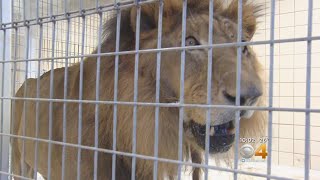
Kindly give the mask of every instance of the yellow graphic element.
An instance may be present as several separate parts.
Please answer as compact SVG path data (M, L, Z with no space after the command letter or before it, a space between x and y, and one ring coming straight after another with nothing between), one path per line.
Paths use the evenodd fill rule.
M266 144L261 144L259 148L257 148L255 152L255 156L260 156L263 158L261 159L266 159L266 158L268 154L266 148Z

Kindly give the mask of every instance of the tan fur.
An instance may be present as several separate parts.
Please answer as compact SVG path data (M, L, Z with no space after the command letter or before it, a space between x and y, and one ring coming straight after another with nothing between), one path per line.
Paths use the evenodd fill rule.
M228 104L222 95L222 90L226 90L230 94L235 95L237 47L213 48L213 75L212 100L213 104ZM207 50L186 50L185 83L185 103L206 103L207 73L207 63L208 59ZM95 103L66 103L66 143L78 144L78 129L79 107L82 107L82 114L81 145L94 147L95 122ZM181 55L180 51L170 51L161 53L161 75L160 102L165 103L178 102L180 94L180 65ZM159 157L177 160L178 156L179 112L178 108L161 107L159 119ZM137 154L154 156L155 106L137 106ZM222 1L215 0L214 43L221 43L236 42L237 15L235 6L236 0L230 6L224 9ZM156 72L156 53L139 54L138 102L155 102ZM182 1L165 0L163 26L162 47L179 47L181 43L181 15ZM187 36L193 36L204 44L208 41L208 1L202 1L188 0ZM29 101L17 100L13 103L16 112L13 121L13 134L35 137L36 117L36 101ZM141 34L140 49L156 48L157 43L158 9L158 3L142 5L141 24ZM133 105L117 105L117 151L126 152L132 152ZM134 84L134 55L121 55L119 60L118 101L133 102ZM54 69L53 78L49 71L40 77L40 98L64 99L64 78L65 68ZM99 101L114 101L114 69L115 65L114 56L101 56ZM99 148L112 149L113 125L113 105L107 104L99 104ZM243 92L248 85L262 86L262 81L259 75L261 69L251 48L248 46L249 56L243 54L241 83ZM120 51L134 50L136 15L136 8L122 11ZM95 88L96 84L96 58L86 58L83 63L83 100L96 100ZM265 132L265 119L262 112L256 112L249 120L241 120L240 137L262 137ZM63 102L52 102L52 140L63 142ZM67 99L79 100L80 70L80 63L68 68ZM244 36L249 40L253 35L256 28L256 5L251 4L244 0ZM77 160L78 148L66 146L65 167L65 179L69 180L77 178ZM93 179L94 151L81 149L81 168L80 175L81 179ZM39 138L48 140L49 112L50 103L42 100L39 104ZM202 151L191 134L185 131L183 138L183 160L189 160L189 148L193 149L195 162L200 164ZM51 166L51 180L61 179L62 153L62 146L52 143ZM24 162L25 176L31 177L34 165L35 141L25 140ZM98 179L110 179L112 154L99 152L98 171ZM131 179L131 158L117 155L116 179ZM115 52L115 19L111 19L106 26L106 37L102 44L102 52ZM137 158L136 175L137 179L152 179L153 171L153 161ZM48 143L39 142L38 153L38 171L46 178L48 171L47 165L48 159ZM13 148L13 173L21 175L21 163L23 141L19 139L14 139L12 144ZM206 109L198 108L185 108L184 122L186 126L191 119L200 124L205 124ZM37 90L37 79L28 79L15 95L21 97L35 98ZM225 109L218 109L212 108L212 124L222 123L234 117L236 111ZM158 178L162 179L166 176L173 178L177 175L177 164L166 163L159 161ZM50 77L53 81L53 97L50 97Z

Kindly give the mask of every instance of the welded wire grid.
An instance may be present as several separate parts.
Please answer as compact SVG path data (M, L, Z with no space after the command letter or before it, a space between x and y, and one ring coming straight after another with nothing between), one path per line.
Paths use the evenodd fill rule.
M84 46L85 54L89 54L94 50L98 40L97 31L98 16L93 14L86 17L86 21L87 25L84 33L85 41L83 45L81 40L82 34L82 22L81 18L71 18L70 21L70 31L69 29L70 39L68 45L70 50L66 56L66 47L67 21L65 20L57 21L55 29L55 38L53 41L52 32L53 23L43 23L42 26L30 26L30 31L29 50L30 58L47 58L51 57L53 51L55 57L72 56L81 55L81 47ZM40 22L42 17L48 17L50 14L50 6L52 6L52 14L56 14L60 11L65 10L63 1L53 1L51 5L49 0L31 1L25 4L26 8L23 8L23 0L14 0L12 3L13 22L22 21L25 15L25 19L34 19ZM15 36L13 35L11 46L16 52L12 53L12 59L24 59L25 54L24 50L27 45L25 41L26 34L25 27L17 28L17 44L15 44ZM15 85L16 83L16 90L24 83L25 63L21 62L22 63L17 63L17 67L15 71L17 72ZM27 73L29 78L36 78L38 72L37 68L38 68L37 62L33 61L28 62L29 69ZM50 61L49 59L45 61L40 61L40 75L50 70ZM64 67L65 63L65 59L55 59L54 68ZM41 57L38 57L39 47L40 31L42 31L42 38ZM70 58L67 63L71 65L80 61L80 58ZM51 44L54 40L54 52Z
M272 49L268 46L260 47L256 45L255 50L258 52L259 58L266 67L266 76L269 82L273 82L271 87L267 81L266 89L273 88L273 95L270 89L265 100L273 100L273 107L291 107L298 108L306 107L307 75L307 62L309 58L317 59L319 55L319 41L314 41L309 45L311 57L308 58L308 44L300 42L277 44L272 44ZM309 3L305 1L281 1L275 3L274 31L272 36L270 29L270 12L266 12L265 23L261 24L260 30L253 39L265 39L279 39L309 37L319 36L319 2L314 0L313 11L313 17L308 10ZM269 117L273 119L273 128L272 159L273 163L298 167L304 167L305 151L304 153L305 133L305 114L296 112L282 112L272 111L272 117ZM319 171L319 155L318 151L319 147L319 135L316 133L319 129L319 123L315 120L319 118L319 114L310 113L310 117L311 147L310 151L311 157L311 168ZM311 108L319 108L319 62L314 60L309 68L312 75L310 86ZM270 95L273 99L267 99Z
M294 167L304 173L301 177L305 179L314 179L312 172L320 170L320 137L319 133L320 127L319 117L320 109L320 61L318 61L320 54L320 2L309 0L259 0L265 7L260 20L259 29L252 42L241 42L242 28L241 18L242 6L239 6L238 43L218 44L212 45L212 35L208 38L209 45L203 45L195 47L185 47L187 0L183 2L181 47L161 48L162 28L163 0L159 2L158 41L156 49L140 50L139 45L140 17L141 5L155 1L119 1L104 3L99 1L79 0L35 0L29 1L17 0L7 1L1 0L0 8L1 44L2 49L0 63L1 91L1 157L2 161L0 170L2 178L15 177L10 170L10 162L4 160L10 158L9 147L5 138L16 138L63 145L63 149L67 147L78 147L78 162L80 162L82 149L88 149L95 152L94 161L95 173L98 159L98 152L112 153L113 171L112 179L116 179L115 174L116 155L123 155L132 157L132 179L135 179L136 158L154 160L154 179L157 179L157 170L158 162L167 162L179 164L178 179L187 178L182 172L183 166L205 167L204 179L210 179L212 171L227 172L233 174L233 178L264 177L271 179L297 178L285 173L277 173L279 167ZM236 109L236 119L240 119L239 110L246 109L262 110L268 112L268 158L262 169L258 168L260 164L253 164L250 171L244 168L245 164L238 161L237 145L233 167L216 166L209 158L207 142L204 164L196 164L182 161L182 152L183 116L185 107L202 108L207 108L207 131L209 131L210 113L211 108L225 108ZM5 124L10 122L10 111L6 111L6 107L15 99L23 99L27 101L49 101L52 107L52 102L63 102L65 119L66 104L72 102L79 102L79 116L81 114L83 102L95 104L95 147L81 145L81 135L77 144L66 143L65 135L62 142L45 139L14 135L7 130ZM18 98L14 97L15 92L27 78L37 78L44 73L50 70L61 67L67 67L79 61L82 73L82 60L87 57L97 57L97 71L100 67L100 56L115 56L115 74L114 97L113 101L99 101L99 76L96 82L96 100L86 100L81 98L82 91L81 87L82 79L80 75L80 96L78 100L60 99L30 98ZM211 78L212 48L220 48L234 46L238 46L237 81L237 91L236 106L216 105L211 105L211 92L207 96L207 104L184 104L184 72L185 50L203 48L208 50L208 93L211 86ZM154 156L148 156L136 154L136 128L133 129L133 141L132 153L116 151L116 137L117 107L121 104L132 105L134 109L133 127L136 127L137 116L136 112L138 106L155 106L155 144ZM267 103L265 107L240 107L240 95L241 49L243 45L252 45L265 69L266 91L265 97ZM133 6L137 6L135 51L119 52L120 23L117 24L115 52L101 53L101 38L102 24L108 17L109 12L116 12L117 22L121 21L121 9ZM163 159L158 157L158 137L159 107L179 107L179 153L178 160ZM181 50L180 98L178 103L159 103L161 52ZM138 102L138 76L139 54L157 52L156 87L156 103ZM118 63L119 56L124 54L135 54L134 98L132 102L119 102L117 96ZM113 104L113 146L112 150L98 148L98 121L99 104ZM239 144L239 123L236 123L236 140L235 144ZM214 12L211 5L209 9L210 18ZM81 162L77 164L78 180ZM5 19L9 10L12 19ZM209 32L212 32L212 23L209 23ZM11 93L6 91L6 87L11 87ZM97 54L90 54L97 47ZM50 152L47 165L50 166ZM81 128L81 115L78 124ZM207 133L206 142L210 139ZM214 0L208 1L212 5ZM241 5L243 0L238 0ZM34 178L38 177L35 172Z

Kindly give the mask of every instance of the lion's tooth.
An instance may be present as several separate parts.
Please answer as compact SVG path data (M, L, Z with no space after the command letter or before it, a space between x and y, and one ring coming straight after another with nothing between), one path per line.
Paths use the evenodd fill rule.
M210 127L210 136L213 136L215 131L214 128L215 127Z

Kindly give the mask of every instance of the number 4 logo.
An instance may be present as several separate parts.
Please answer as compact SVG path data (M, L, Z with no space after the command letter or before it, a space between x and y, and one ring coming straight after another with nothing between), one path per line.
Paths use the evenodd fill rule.
M255 154L255 156L260 156L263 158L261 159L266 159L266 158L268 154L266 148L266 144L262 144L261 146L260 144L260 147L256 149Z

